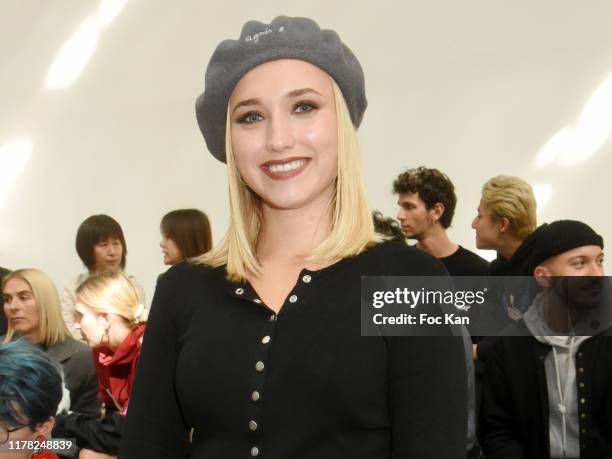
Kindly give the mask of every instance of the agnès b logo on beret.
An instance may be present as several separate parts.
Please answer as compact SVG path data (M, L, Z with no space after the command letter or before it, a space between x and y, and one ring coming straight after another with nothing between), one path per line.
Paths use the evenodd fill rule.
M260 36L263 36L272 33L274 33L274 30L269 26L267 26L264 30L255 34L245 36L245 41L248 42L252 41L256 43L258 43ZM285 26L280 26L276 32L281 33L285 31Z

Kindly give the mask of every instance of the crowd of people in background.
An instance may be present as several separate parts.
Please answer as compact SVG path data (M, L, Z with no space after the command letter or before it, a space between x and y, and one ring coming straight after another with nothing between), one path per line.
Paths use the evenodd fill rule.
M126 273L127 246L123 231L118 222L108 215L93 215L84 220L77 230L75 249L87 270L69 282L61 299L57 289L49 275L37 269L0 270L3 302L0 322L0 446L12 440L55 438L76 439L76 446L64 457L99 458L117 455L123 422L126 414L145 328L148 310L143 289L136 279ZM197 209L178 209L163 216L160 228L162 239L160 243L165 264L172 265L210 250L212 243L211 229L207 216ZM31 384L30 391L16 390L23 382ZM45 382L37 381L48 373L53 375ZM25 450L23 457L30 457ZM0 459L6 452L0 451Z
M37 433L60 438L75 438L81 457L94 457L98 454L116 455L142 343L148 310L142 286L126 272L127 244L120 224L108 215L94 215L84 220L76 232L76 250L86 269L65 287L62 299L49 275L37 269L2 270L3 309L1 325L0 372L11 372L15 364L29 365L38 372L55 372L57 383L47 395L53 407L43 417L24 404L33 403L38 408L42 402L29 400L19 401L20 412L0 412L0 437L25 438L15 426L28 426L28 436ZM553 290L549 284L539 291L515 291L499 299L499 314L507 315L507 325L530 337L472 337L470 389L475 391L476 399L470 398L474 429L467 457L512 458L521 452L528 457L605 457L585 454L586 449L609 452L612 427L612 388L604 384L612 375L612 338L608 329L592 337L556 337L542 310ZM491 263L449 239L448 233L458 201L451 180L437 169L421 167L402 172L392 184L399 209L395 219L373 211L373 222L378 233L407 244L416 239L415 247L438 258L451 276L603 276L603 239L586 224L569 220L536 226L536 202L530 185L518 177L497 176L486 182L473 224L476 248L496 250L497 258ZM163 262L170 266L206 253L212 248L211 228L207 215L196 209L179 209L164 215L160 227ZM11 356L26 356L24 362L9 362ZM4 378L0 391L16 383ZM534 353L541 357L539 361L528 357ZM34 346L24 346L22 338ZM572 324L563 325L566 333Z

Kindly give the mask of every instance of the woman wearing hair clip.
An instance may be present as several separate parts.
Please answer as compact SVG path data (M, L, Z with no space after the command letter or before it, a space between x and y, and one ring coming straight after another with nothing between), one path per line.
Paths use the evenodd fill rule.
M93 349L94 361L99 382L99 391L104 409L104 416L100 419L89 420L77 415L58 416L54 436L61 438L75 438L77 445L81 450L80 457L94 457L93 451L116 456L124 418L127 411L146 324L140 321L144 311L137 292L129 278L121 273L103 273L93 275L78 287L76 294L76 308L75 323L88 345Z
M205 91L196 104L197 118L211 154L227 164L231 218L228 232L221 243L199 259L174 266L159 280L120 451L123 458L223 458L262 457L276 459L464 458L466 453L466 370L460 337L361 337L360 306L361 275L446 275L442 265L429 255L376 234L367 202L355 133L366 107L364 79L359 62L334 31L323 30L311 19L278 17L268 25L253 21L246 23L239 40L225 40L215 50L206 72ZM194 431L191 446L187 439L191 427Z

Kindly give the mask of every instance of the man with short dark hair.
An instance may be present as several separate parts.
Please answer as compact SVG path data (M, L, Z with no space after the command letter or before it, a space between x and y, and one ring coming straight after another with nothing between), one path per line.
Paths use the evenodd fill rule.
M487 354L480 422L480 442L487 459L607 458L612 456L612 326L603 319L609 316L610 301L603 269L603 238L587 225L579 221L561 220L541 227L534 237L529 268L544 291L537 295L521 320L511 325L492 345Z
M488 274L488 262L474 253L458 245L450 240L447 234L447 230L451 225L457 200L452 182L447 176L438 170L424 167L414 168L399 175L393 184L393 192L398 195L398 202L399 210L396 218L400 221L402 230L407 238L417 240L416 247L425 251L436 257L444 264L451 275L456 276L483 276Z

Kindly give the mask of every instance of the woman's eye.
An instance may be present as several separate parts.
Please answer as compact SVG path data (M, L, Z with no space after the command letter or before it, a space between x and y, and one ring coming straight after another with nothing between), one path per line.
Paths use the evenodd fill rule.
M297 104L294 110L295 112L300 113L305 113L310 111L314 109L315 108L312 104L306 103L300 103L298 104Z
M254 123L264 118L260 115L261 114L255 112L251 112L246 114L241 117L240 116L239 122L241 123L245 123L249 124L250 123Z

